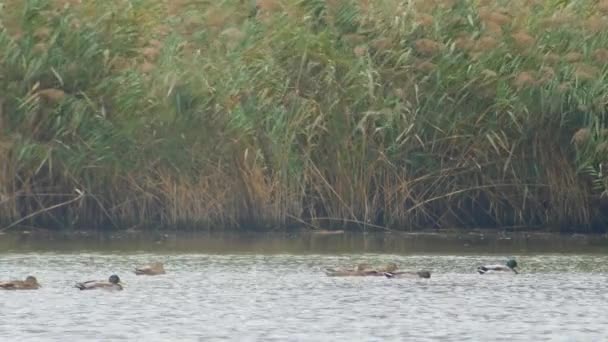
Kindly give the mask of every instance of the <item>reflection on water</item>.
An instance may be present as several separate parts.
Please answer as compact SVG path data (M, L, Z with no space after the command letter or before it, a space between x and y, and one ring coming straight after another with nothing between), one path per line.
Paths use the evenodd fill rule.
M275 254L279 253L302 254L312 253L329 254L356 253L429 254L463 254L486 253L511 254L542 253L604 254L608 252L608 235L566 235L535 233L516 233L508 234L487 232L439 234L435 233L413 234L395 232L391 233L347 233L334 235L314 234L307 232L245 233L229 233L231 232L179 234L167 232L135 234L115 233L81 235L56 233L52 234L0 234L0 253L12 251L62 251L66 252L97 251L114 251L119 252L152 251L159 253L211 253L215 254L246 253Z
M541 341L545 340L600 341L608 335L608 315L604 314L608 303L608 255L516 255L521 267L521 275L477 275L474 268L481 263L504 261L501 255L414 255L360 254L342 255L308 254L304 255L137 253L48 253L0 253L0 278L23 278L30 273L36 275L43 287L36 291L0 291L0 341L137 340L159 341L166 340L202 341L223 340L325 341L348 340L455 341L470 340ZM323 269L328 266L350 266L361 261L375 264L395 261L404 269L429 269L434 273L431 279L390 279L375 277L333 278L324 276ZM106 277L113 273L118 274L126 284L123 292L80 291L72 287L75 281ZM155 260L163 261L168 274L154 277L135 276L131 271L134 267Z

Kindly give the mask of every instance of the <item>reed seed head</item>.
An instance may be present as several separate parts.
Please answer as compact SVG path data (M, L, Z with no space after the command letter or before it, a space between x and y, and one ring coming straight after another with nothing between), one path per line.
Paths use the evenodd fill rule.
M421 54L423 55L430 56L434 55L439 52L442 48L441 44L433 40L425 38L421 39L419 39L414 42L414 46L416 51Z

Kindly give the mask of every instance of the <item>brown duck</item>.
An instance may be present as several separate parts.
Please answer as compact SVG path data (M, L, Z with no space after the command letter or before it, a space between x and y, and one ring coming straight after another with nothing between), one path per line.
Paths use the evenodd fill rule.
M356 276L383 276L387 272L393 272L397 270L397 265L393 263L390 263L376 269L372 268L369 264L362 263L364 264L358 264L355 269L345 269L339 270L328 268L330 269L326 269L326 274L333 277Z
M155 263L138 268L135 269L135 274L138 275L158 275L165 274L165 272L163 264L159 262L153 262Z
M412 272L412 271L389 272L385 272L384 275L388 278L414 278L418 277L421 278L425 278L427 279L431 277L431 273L430 272L425 270L421 270L421 271Z
M24 281L20 280L16 280L6 281L0 282L0 288L7 290L30 290L39 289L40 285L37 280L34 276L28 276Z

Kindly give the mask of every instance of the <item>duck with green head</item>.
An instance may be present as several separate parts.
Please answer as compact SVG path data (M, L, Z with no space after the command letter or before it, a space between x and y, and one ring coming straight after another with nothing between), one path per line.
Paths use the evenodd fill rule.
M18 280L4 281L0 282L0 288L7 290L31 290L38 289L41 287L37 280L34 276L29 276L24 280Z
M479 266L477 269L478 273L483 275L487 273L504 272L518 274L518 271L515 269L519 266L518 265L515 259L510 259L503 265L489 265Z
M117 291L123 290L123 287L119 277L116 275L111 275L107 281L99 281L95 280L78 283L74 286L82 290L92 290L96 289L113 290L119 290Z

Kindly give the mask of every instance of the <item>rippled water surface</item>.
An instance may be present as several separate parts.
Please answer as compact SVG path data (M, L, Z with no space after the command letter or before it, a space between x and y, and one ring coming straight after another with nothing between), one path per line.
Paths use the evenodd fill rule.
M36 275L43 287L36 291L0 291L0 340L5 341L160 340L202 341L223 340L325 341L350 340L467 341L604 341L608 333L608 255L516 255L521 267L521 275L475 275L475 267L480 263L504 261L503 255L466 255L304 254L170 254L109 252L53 253L0 253L0 279L23 278L29 274ZM394 261L404 269L428 269L433 272L432 279L338 278L325 277L323 269L328 266L350 266L358 262L381 263ZM126 284L123 292L81 291L72 287L75 281L107 277L113 273L118 274ZM163 260L168 274L154 277L136 276L131 272L133 267L154 260Z

